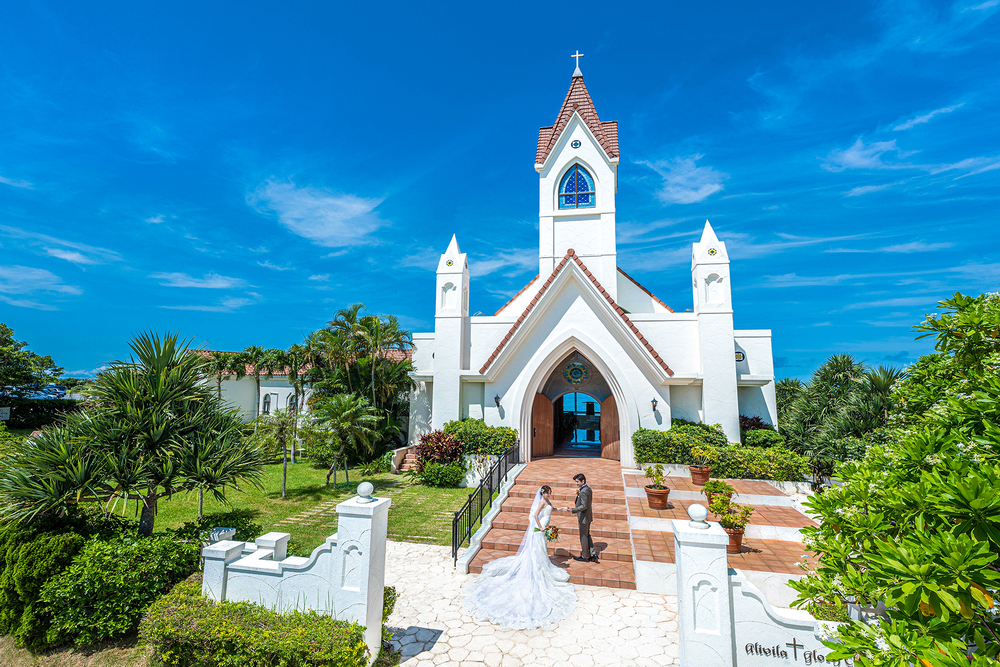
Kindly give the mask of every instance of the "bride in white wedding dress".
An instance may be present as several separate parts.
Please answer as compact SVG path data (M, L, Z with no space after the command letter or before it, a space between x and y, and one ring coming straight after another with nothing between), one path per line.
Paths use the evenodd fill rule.
M542 486L536 494L529 515L529 524L516 555L499 559L486 564L480 576L468 582L465 588L465 607L477 618L511 629L527 629L536 628L565 619L575 611L577 597L574 586L568 582L569 574L552 563L549 558L544 530L549 524L552 509L550 487Z

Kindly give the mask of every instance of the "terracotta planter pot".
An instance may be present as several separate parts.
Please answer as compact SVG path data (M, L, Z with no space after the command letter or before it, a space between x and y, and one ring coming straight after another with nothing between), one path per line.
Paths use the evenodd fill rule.
M703 486L709 479L712 468L708 466L695 466L691 465L689 469L692 479L692 483L699 486Z
M645 486L645 490L649 507L655 510L665 510L668 506L668 497L670 492L669 488L660 490L653 488L650 486Z
M727 547L727 553L737 554L741 553L743 536L744 536L744 530L739 530L724 528L725 532L729 535L729 543Z

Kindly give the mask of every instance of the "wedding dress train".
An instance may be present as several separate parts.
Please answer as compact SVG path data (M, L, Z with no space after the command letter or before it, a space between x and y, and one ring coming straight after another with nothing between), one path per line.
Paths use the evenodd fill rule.
M539 492L529 514L529 525L516 555L499 559L486 564L478 577L468 582L465 588L465 607L477 618L511 629L531 629L557 622L570 616L576 608L577 597L574 586L568 582L569 573L551 563L547 551L547 545L543 530L549 525L552 508L548 503L539 514L539 523L534 522L535 513L542 500Z

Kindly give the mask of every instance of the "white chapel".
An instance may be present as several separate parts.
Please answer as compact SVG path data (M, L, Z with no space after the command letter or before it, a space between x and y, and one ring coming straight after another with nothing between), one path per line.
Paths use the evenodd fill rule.
M693 305L691 312L675 312L618 266L616 248L616 191L620 155L617 122L600 120L578 66L554 125L539 130L535 166L539 176L539 274L492 316L469 316L470 276L468 261L454 236L437 267L434 332L413 334L414 389L411 393L409 437L411 442L452 420L471 417L515 428L519 432L522 462L551 455L597 455L635 466L630 436L639 428L669 429L672 417L721 425L731 441L739 441L739 415L756 416L776 424L776 407L770 330L734 330L728 250L707 222L700 241L693 244L691 270ZM662 270L680 270L666 264Z

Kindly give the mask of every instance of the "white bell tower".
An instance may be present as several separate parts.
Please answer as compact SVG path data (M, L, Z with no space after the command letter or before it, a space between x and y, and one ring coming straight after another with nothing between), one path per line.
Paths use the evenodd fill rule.
M456 238L454 234L446 251L442 254L437 268L435 302L435 347L433 367L433 415L431 427L438 430L447 422L459 418L461 385L460 372L468 369L470 345L469 292L470 276L466 254L460 251Z
M701 240L693 245L692 270L693 303L698 322L701 365L703 421L707 424L720 423L731 442L740 442L739 409L735 354L734 331L729 259L725 244L718 239L710 224L707 220Z

